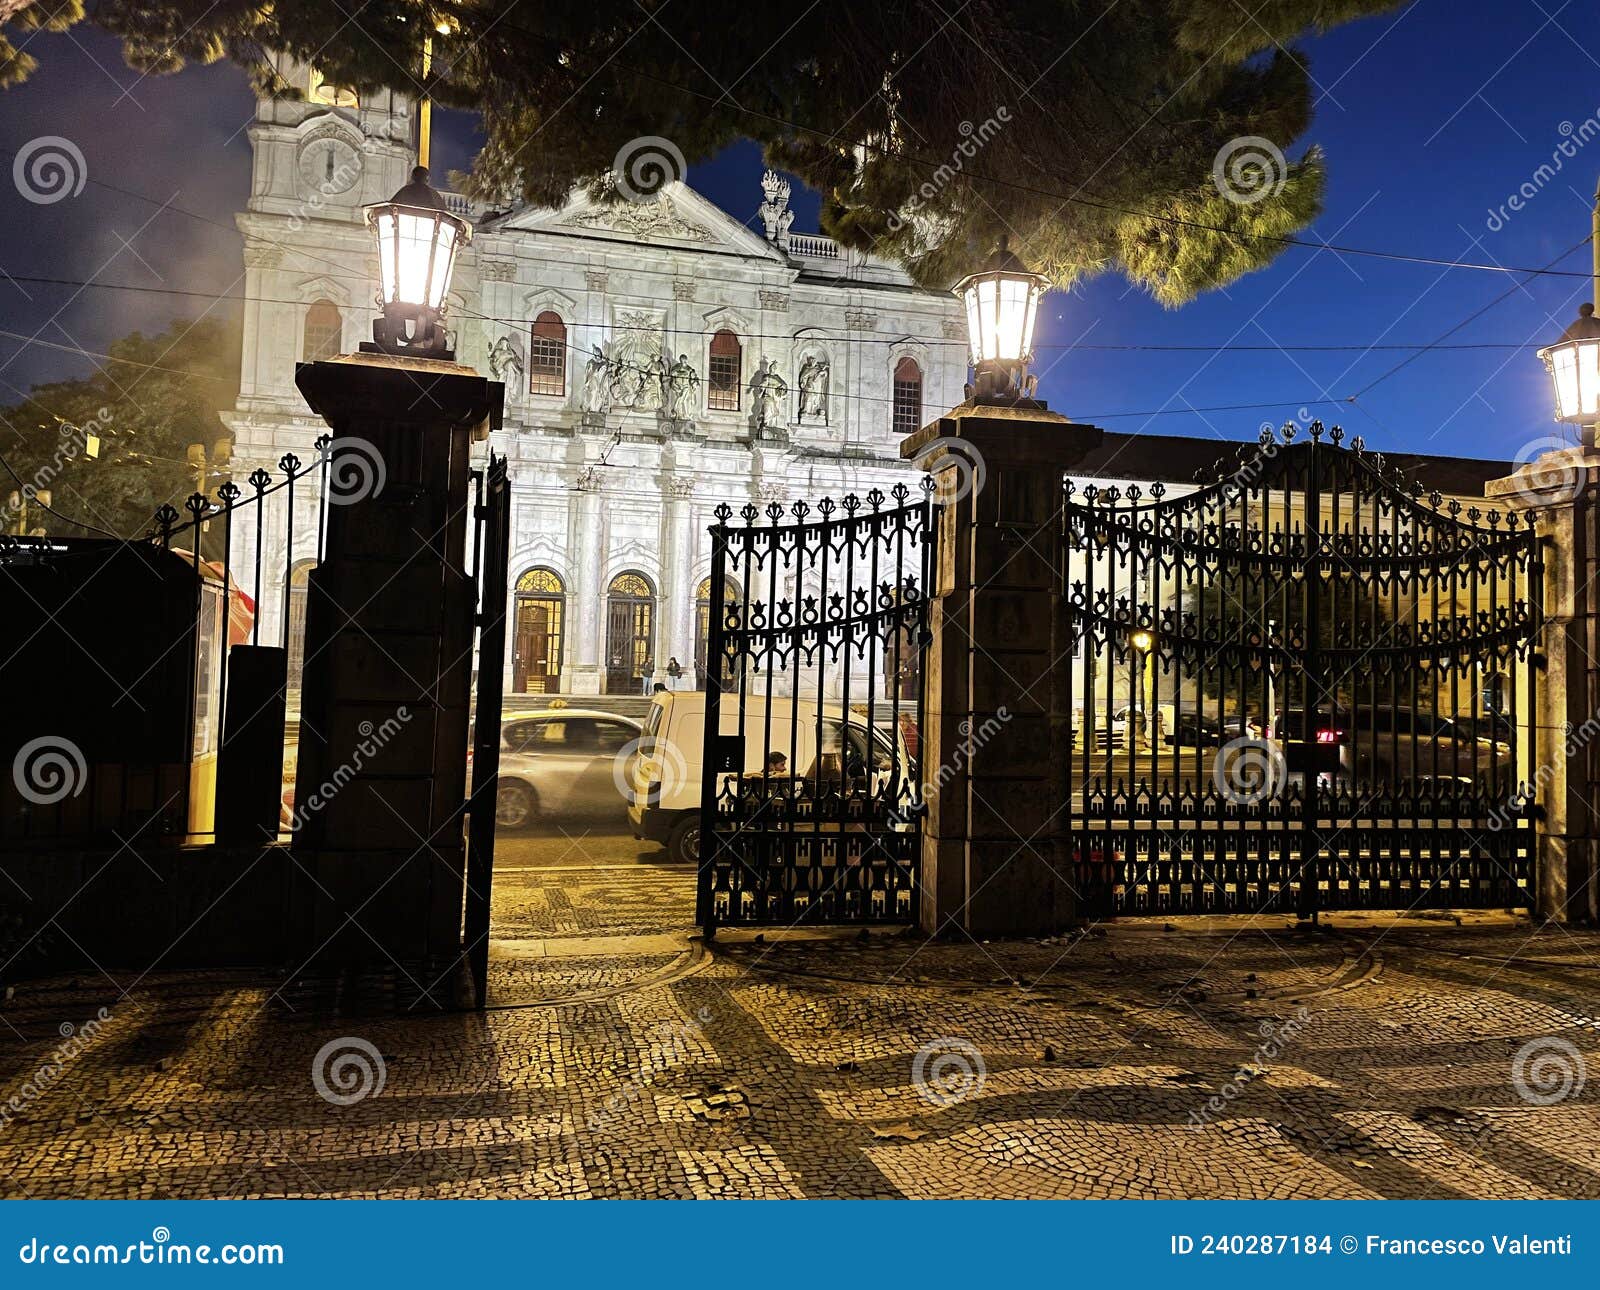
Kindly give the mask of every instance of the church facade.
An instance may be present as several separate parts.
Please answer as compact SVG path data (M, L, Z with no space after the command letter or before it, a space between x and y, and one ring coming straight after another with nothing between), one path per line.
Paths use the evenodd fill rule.
M506 383L505 423L487 445L508 459L513 498L507 693L642 694L657 682L686 687L703 683L712 515L719 502L739 507L889 489L917 473L897 456L900 438L963 397L966 332L954 297L918 288L897 267L791 230L788 185L770 172L752 181L753 230L680 182L650 200L601 205L576 195L563 209L484 212L449 194L451 207L474 221L474 238L458 260L446 317L459 359ZM231 420L235 479L290 452L307 461L324 425L307 410L294 385L294 363L352 351L370 334L377 266L360 211L400 187L414 161L414 105L398 94L365 100L320 84L314 71L285 62L284 75L307 90L306 101L262 100L252 127L253 193L237 221L244 237L246 313L239 403ZM315 554L317 497L299 496L292 536L283 517L263 538L262 641L286 641L295 665L303 616L303 577Z

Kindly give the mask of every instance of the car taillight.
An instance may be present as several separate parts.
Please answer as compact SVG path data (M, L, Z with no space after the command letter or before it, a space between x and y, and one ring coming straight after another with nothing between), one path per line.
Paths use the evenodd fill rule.
M1321 729L1316 732L1316 740L1318 744L1330 745L1340 743L1343 737L1343 732L1335 729Z

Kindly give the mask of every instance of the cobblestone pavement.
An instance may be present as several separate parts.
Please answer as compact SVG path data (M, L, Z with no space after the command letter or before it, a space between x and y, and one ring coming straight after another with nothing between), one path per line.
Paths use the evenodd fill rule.
M1217 920L1119 925L1051 943L933 944L913 937L736 939L705 956L679 938L693 904L690 875L654 865L584 869L550 856L504 866L497 880L497 1006L482 1014L404 1015L379 1007L334 1015L255 973L84 976L22 984L0 1010L0 1188L7 1196L897 1196L1600 1197L1600 933L1534 928L1509 919L1337 920L1318 930ZM634 846L614 841L587 847L600 863Z

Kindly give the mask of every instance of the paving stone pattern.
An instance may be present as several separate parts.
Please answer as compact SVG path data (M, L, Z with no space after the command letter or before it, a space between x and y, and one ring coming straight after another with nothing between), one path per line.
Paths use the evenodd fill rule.
M477 1014L423 1014L351 994L342 1013L263 974L94 974L22 984L0 1010L0 1189L6 1196L1011 1197L1600 1197L1600 934L1493 919L1340 923L1334 928L1249 927L1213 919L1168 929L1157 923L1121 925L1041 944L928 943L912 936L732 943L660 980L661 953L517 961L503 970L531 978L530 1003ZM684 926L693 885L682 872L565 869L503 878L495 912L499 934L542 938Z

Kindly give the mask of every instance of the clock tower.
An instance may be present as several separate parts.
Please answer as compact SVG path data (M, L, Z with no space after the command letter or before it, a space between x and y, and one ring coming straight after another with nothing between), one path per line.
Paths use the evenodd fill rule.
M236 222L244 240L245 290L240 398L235 422L235 461L252 459L271 469L285 447L307 460L321 422L313 423L294 385L295 364L353 351L370 330L377 276L375 258L362 219L361 207L386 200L407 181L415 156L417 106L410 97L386 89L363 94L326 82L317 69L280 52L270 56L277 72L301 97L259 99L249 133L253 154L251 193Z
M365 95L326 83L317 70L280 53L271 56L278 74L304 96L299 99L259 99L255 119L249 130L253 153L252 191L248 211L285 215L300 221L327 220L346 222L358 219L361 205L383 201L406 182L415 152L416 113L414 100L386 89Z

